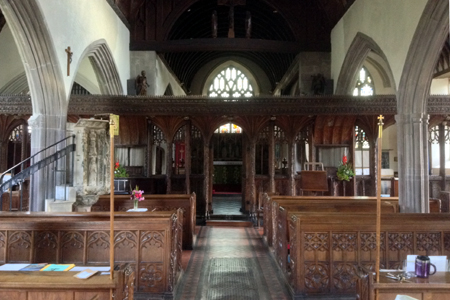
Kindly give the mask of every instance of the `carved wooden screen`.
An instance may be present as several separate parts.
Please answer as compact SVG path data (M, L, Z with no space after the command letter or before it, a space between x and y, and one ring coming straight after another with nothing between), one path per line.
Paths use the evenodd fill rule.
M151 145L152 149L152 153L153 157L150 159L154 163L151 174L165 174L166 170L165 169L166 164L165 163L167 144L164 134L158 126L154 125L152 130L153 134L152 138L153 144Z
M191 174L203 174L204 151L203 150L204 145L203 141L203 137L200 131L197 127L193 126L191 128Z
M255 170L256 174L265 175L269 175L269 149L270 143L269 138L270 132L270 128L271 127L267 126L260 132L258 136L258 140L256 144L255 163Z

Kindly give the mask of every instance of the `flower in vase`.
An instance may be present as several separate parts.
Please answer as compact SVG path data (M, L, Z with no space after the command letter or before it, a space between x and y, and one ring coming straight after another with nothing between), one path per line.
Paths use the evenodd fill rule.
M138 208L138 202L143 200L145 199L143 196L144 191L143 190L139 190L139 187L136 185L135 189L131 191L131 200L133 200L134 210L137 210Z
M143 190L139 190L139 188L137 185L134 190L132 190L131 196L131 200L136 200L141 201L145 199L143 196L144 191Z

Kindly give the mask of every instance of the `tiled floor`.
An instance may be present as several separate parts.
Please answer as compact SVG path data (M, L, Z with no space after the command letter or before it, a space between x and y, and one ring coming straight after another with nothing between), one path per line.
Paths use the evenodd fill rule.
M241 206L242 196L239 194L231 194L229 195L214 195L212 201L213 215L244 215L240 212Z
M203 226L198 233L196 246L192 252L189 263L184 275L179 284L175 299L180 300L269 300L281 300L290 298L284 281L262 240L261 234L254 228L211 227Z

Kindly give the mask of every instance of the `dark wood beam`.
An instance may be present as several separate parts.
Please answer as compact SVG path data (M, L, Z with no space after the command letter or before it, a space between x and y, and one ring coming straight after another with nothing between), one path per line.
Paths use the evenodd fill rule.
M296 42L251 39L237 38L209 38L207 39L200 39L178 40L163 41L159 42L155 41L135 41L130 43L130 50L141 51L172 52L189 52L212 51L248 51L265 52L288 53L298 53L305 49L300 43Z

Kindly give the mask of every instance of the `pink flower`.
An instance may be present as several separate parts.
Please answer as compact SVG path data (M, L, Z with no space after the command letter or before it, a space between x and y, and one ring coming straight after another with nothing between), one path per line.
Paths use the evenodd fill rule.
M144 191L143 190L139 190L139 188L137 185L133 191L132 190L131 196L131 200L136 200L141 201L145 199L143 196Z

